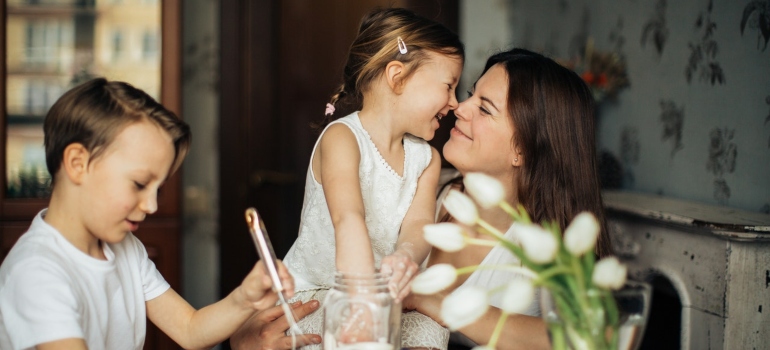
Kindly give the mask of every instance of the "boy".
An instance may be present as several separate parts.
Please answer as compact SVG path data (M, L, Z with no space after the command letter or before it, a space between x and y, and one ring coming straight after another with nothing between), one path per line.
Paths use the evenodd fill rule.
M66 92L51 108L44 122L46 160L53 187L49 207L36 216L29 229L17 242L0 267L0 349L141 349L144 344L146 317L184 348L211 347L227 338L256 311L273 305L278 298L270 289L272 284L261 262L257 264L240 286L221 301L199 310L193 308L173 290L156 269L142 244L132 233L145 218L157 210L157 192L168 176L178 169L189 148L190 134L188 125L143 92L125 83L108 81L99 77ZM279 264L281 277L291 294L293 281L283 265Z

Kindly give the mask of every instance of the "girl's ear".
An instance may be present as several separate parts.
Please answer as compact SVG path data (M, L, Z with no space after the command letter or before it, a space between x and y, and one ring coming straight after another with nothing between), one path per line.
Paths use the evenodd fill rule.
M404 82L403 78L406 74L406 68L404 64L399 61L395 60L388 63L385 68L385 77L389 86L394 93L399 94L403 91Z
M62 163L61 170L69 181L77 185L81 184L86 173L90 158L90 153L86 148L86 147L79 143L72 143L65 148L63 152Z

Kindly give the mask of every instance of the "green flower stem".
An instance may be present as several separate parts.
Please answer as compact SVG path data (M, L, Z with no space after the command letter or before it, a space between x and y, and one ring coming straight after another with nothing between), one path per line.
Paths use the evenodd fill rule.
M565 334L563 326L557 323L553 323L548 325L550 330L552 349L555 350L566 350L567 348Z
M501 244L518 258L524 266L538 273L546 268L539 264L532 262L525 254L523 250L520 246L506 238L504 236L500 231L480 218L477 222L482 233L486 233L496 238Z
M573 326L582 328L595 329L596 325L593 317L589 317L589 315L593 315L592 309L591 309L587 300L587 295L585 289L580 286L578 286L575 280L567 277L566 282L570 290L570 294L574 297L577 304L578 312L581 319L581 324L576 324ZM597 347L593 343L593 337L589 337L589 349L594 349Z
M563 266L555 265L554 266L542 271L538 274L537 280L540 281L548 280L549 279L556 275L561 274L567 274L573 271L568 268Z
M501 241L505 241L506 239L502 233L496 228L491 225L485 221L481 219L477 219L477 224L483 228L489 233L493 235L496 238Z
M488 343L487 346L493 349L495 348L498 341L504 325L506 320L508 316L508 314L504 312L501 312L501 314L496 325Z
M469 244L483 246L492 246L492 247L496 246L500 243L499 242L483 239L465 237L464 240Z
M580 310L572 305L571 305L569 296L571 295L567 292L559 292L557 293L551 292L551 295L554 300L557 309L562 320L567 324L579 325L584 323L580 316L576 313Z
M611 291L607 290L601 290L602 298L607 315L607 323L612 329L612 336L610 342L611 349L617 349L619 340L619 311L617 307L616 301Z
M526 224L532 223L526 212L520 204L518 208L511 207L511 205L504 201L499 204L501 208L513 218L515 222L520 222Z
M526 268L516 266L506 265L472 265L456 269L458 275L466 274L474 272L478 270L500 270L513 272L518 273L534 279L538 277L534 272Z

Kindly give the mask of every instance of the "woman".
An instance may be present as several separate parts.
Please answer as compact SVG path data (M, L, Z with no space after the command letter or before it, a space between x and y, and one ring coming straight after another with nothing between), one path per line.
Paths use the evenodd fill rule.
M513 204L522 204L535 222L550 220L558 222L563 230L580 211L590 211L602 222L602 231L595 249L599 257L610 253L609 239L604 221L596 159L593 112L594 103L590 90L574 72L539 54L522 49L514 49L491 56L485 66L484 72L467 99L455 111L457 122L444 149L444 156L460 173L483 172L499 180L505 188L506 200ZM526 314L510 316L498 344L500 348L536 349L549 347L545 325L539 316L539 308L535 300ZM521 276L497 270L479 270L472 274L460 276L453 287L439 295L411 295L404 303L405 308L417 310L440 322L439 309L444 296L461 285L478 285L490 289ZM431 253L428 264L449 263L456 267L484 264L516 263L517 259L501 247L469 246L459 252L450 253L435 249ZM459 330L460 338L470 345L487 343L501 312L498 307L492 307L479 321ZM498 207L486 210L480 209L480 217L505 233L512 224L512 218ZM443 196L450 186L462 190L461 181L453 181L442 192ZM453 221L442 209L438 214L439 221ZM499 306L499 301L492 298L491 306ZM494 239L485 235L477 235L482 239Z
M500 180L504 184L507 202L522 204L535 222L554 220L563 228L581 211L591 211L603 225L595 251L600 257L610 254L610 244L604 220L597 168L594 129L594 103L590 90L574 72L539 54L522 49L513 49L490 57L481 76L470 95L455 111L457 122L444 149L444 156L460 173L483 172ZM498 344L500 348L536 349L549 347L545 324L539 316L539 307L535 301L527 314L509 316ZM461 285L480 285L489 289L519 276L492 270L480 270L472 274L460 276L454 286L436 295L410 295L404 302L404 308L417 310L441 323L439 312L443 297ZM433 249L428 264L449 263L457 267L482 264L512 263L517 260L504 249L470 245L456 254ZM458 340L469 345L487 343L501 312L498 307L492 307L480 320L459 330ZM480 217L503 232L507 231L512 223L510 216L501 210L480 210ZM437 217L441 221L453 221L441 207ZM452 181L441 193L446 193L449 187L461 189L461 181ZM492 306L499 305L499 300L492 299ZM481 239L493 239L480 234Z

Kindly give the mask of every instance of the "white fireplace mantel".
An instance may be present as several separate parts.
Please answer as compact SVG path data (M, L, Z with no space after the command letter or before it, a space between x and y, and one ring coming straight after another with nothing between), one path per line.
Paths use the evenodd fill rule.
M663 276L674 286L681 302L681 349L769 349L770 343L770 215L708 205L653 195L618 191L604 191L603 197L615 253L628 264L631 278L648 281L652 276Z

